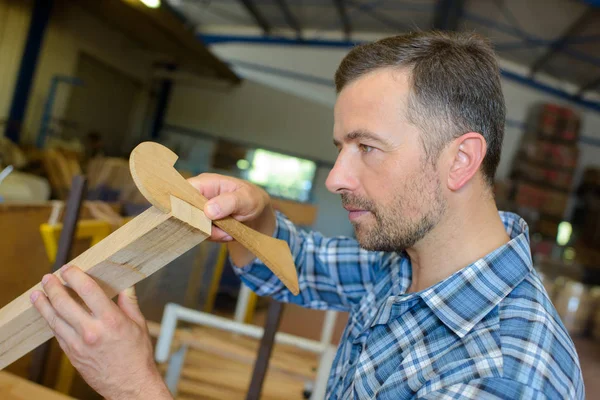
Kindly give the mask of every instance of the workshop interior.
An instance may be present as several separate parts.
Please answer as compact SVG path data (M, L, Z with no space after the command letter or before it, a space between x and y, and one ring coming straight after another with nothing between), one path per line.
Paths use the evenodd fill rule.
M343 57L355 46L415 30L472 31L489 39L496 53L507 107L502 155L493 188L498 209L518 213L528 224L533 264L579 355L587 399L600 398L600 93L600 0L587 0L77 0L0 0L0 265L0 309L28 291L47 274L102 242L107 237L164 202L140 190L140 176L133 176L130 159L142 143L153 142L161 155L176 155L172 169L185 179L209 172L240 178L263 188L272 197L274 208L298 226L332 236L356 235L337 194L328 192L325 183L339 153L331 142L336 94L334 74ZM226 244L206 240L207 232L135 285L140 307L147 321L158 370L175 399L324 399L331 365L348 319L347 312L308 309L256 295L236 275ZM101 399L73 367L55 339L44 340L0 371L0 399ZM163 160L149 159L162 169Z

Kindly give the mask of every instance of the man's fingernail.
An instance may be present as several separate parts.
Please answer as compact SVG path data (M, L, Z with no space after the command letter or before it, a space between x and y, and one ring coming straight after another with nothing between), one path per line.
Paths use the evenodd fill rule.
M42 284L45 285L48 281L50 278L50 274L48 274L44 276L42 280Z
M210 218L216 218L218 217L220 212L220 208L219 205L212 203L207 205L207 210L206 210L209 215L207 216Z
M35 302L38 298L40 294L40 293L36 291L34 292L30 295L30 299L32 303L36 303Z
M61 275L63 274L71 268L71 266L67 264L62 267L61 267L60 271Z

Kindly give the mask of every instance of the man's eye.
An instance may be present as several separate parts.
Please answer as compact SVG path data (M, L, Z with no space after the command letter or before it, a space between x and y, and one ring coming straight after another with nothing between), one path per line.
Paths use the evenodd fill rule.
M364 153L368 153L372 151L373 149L373 147L367 145L361 144L359 144L359 150Z

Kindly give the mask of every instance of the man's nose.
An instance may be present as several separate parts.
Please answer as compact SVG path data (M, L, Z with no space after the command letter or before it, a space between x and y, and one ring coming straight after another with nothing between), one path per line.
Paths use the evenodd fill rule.
M353 167L349 159L340 153L331 171L330 172L326 181L326 186L329 191L335 194L342 194L342 193L355 190L358 184L356 176L355 166Z

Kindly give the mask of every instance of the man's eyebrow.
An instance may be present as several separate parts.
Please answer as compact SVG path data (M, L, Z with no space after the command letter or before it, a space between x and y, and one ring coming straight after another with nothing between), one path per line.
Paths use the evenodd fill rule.
M369 131L365 130L356 130L349 133L344 136L343 141L346 142L362 140L369 140L377 142L388 147L389 143L379 136ZM333 142L335 146L338 146L342 143L334 137Z

